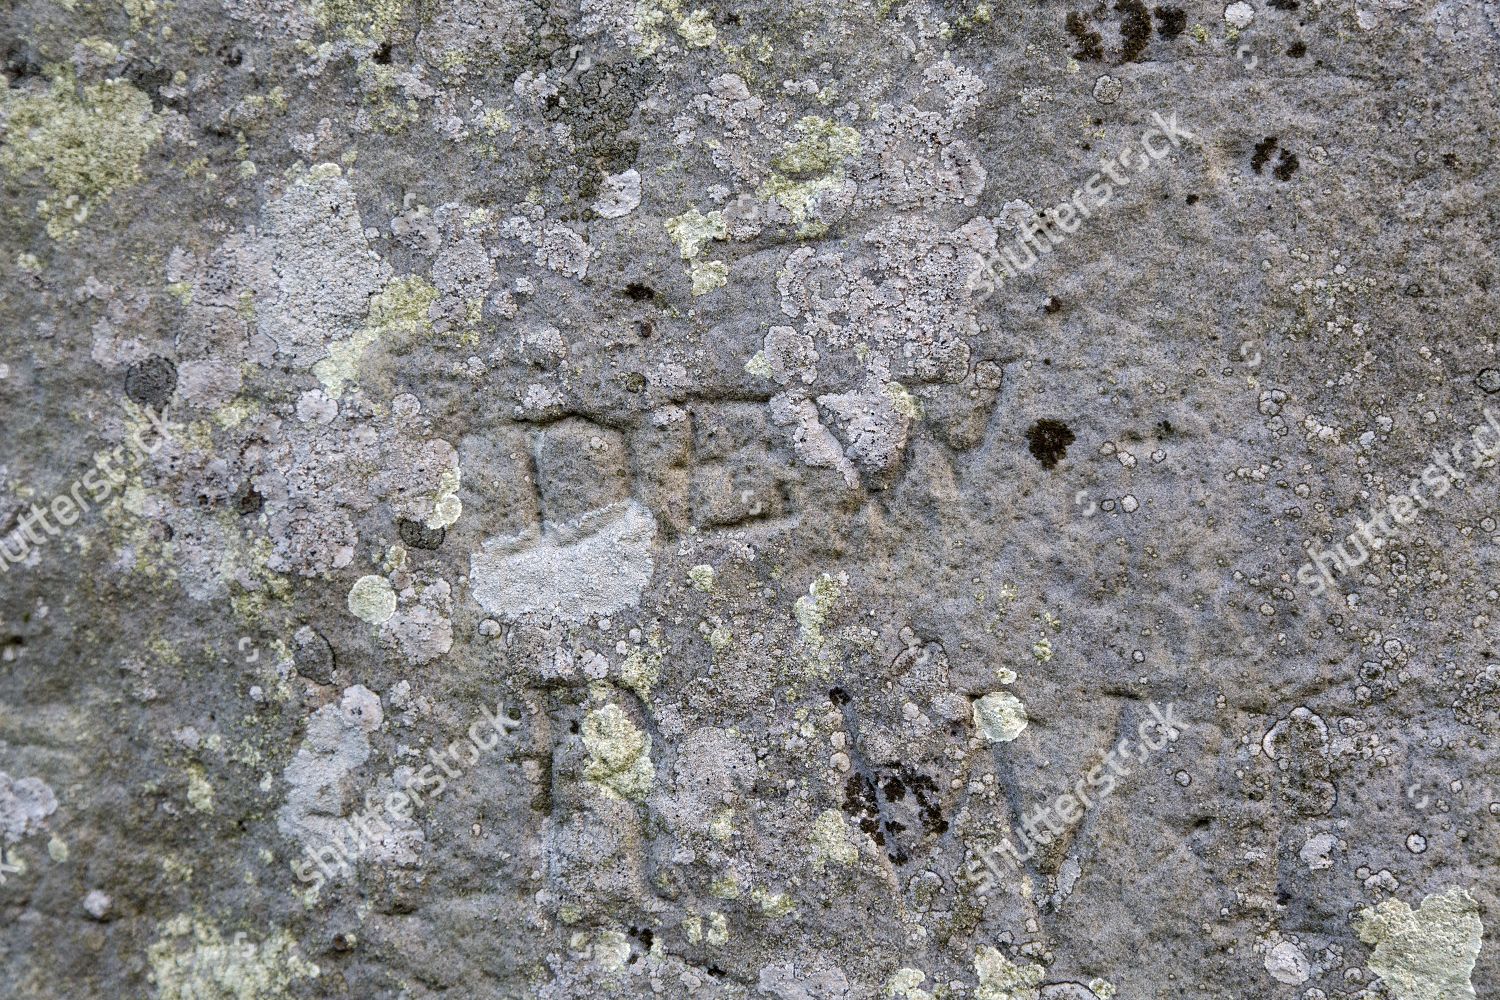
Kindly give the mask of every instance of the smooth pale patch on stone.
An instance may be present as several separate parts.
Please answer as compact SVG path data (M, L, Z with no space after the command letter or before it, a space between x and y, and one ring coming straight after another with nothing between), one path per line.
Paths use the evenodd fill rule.
M397 599L392 586L386 578L376 575L367 575L356 581L348 596L348 608L355 616L368 623L376 625L383 624L394 615L397 605Z
M609 614L637 604L654 571L653 550L657 526L652 512L633 500L592 512L564 526L551 527L539 538L534 535L492 538L470 558L470 591L479 605L492 615L512 617L526 613L550 611L572 619Z
M630 214L639 206L641 199L641 178L639 172L632 168L620 174L608 176L601 185L600 194L593 205L594 211L603 218L617 218Z
M1255 11L1251 4L1241 1L1229 5L1225 10L1224 19L1233 29L1242 30L1250 26L1255 17Z
M1481 947L1483 932L1478 903L1466 889L1455 887L1440 894L1428 895L1414 912L1406 902L1393 899L1360 911L1351 923L1362 942L1375 948L1367 966L1382 979L1395 1000L1475 1000L1476 994L1470 978Z
M1282 941L1267 951L1263 965L1274 980L1287 985L1299 985L1308 981L1311 976L1311 966L1302 949L1292 942Z
M1005 692L992 692L978 699L973 705L972 713L974 726L980 735L991 742L1010 742L1019 736L1029 723L1024 705L1019 698Z

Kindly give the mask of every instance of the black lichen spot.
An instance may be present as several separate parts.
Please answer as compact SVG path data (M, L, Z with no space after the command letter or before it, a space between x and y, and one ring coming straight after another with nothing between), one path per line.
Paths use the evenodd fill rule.
M1293 11L1299 9L1300 5L1300 0L1268 0L1269 6L1278 10L1285 11Z
M1044 312L1048 314L1054 314L1061 311L1064 306L1063 301L1055 296L1049 296L1043 307Z
M634 301L641 302L653 300L657 293L650 286L637 282L633 282L626 285L624 291L625 295Z
M158 411L163 409L175 391L177 383L177 369L174 363L165 357L152 356L131 366L125 375L125 390L128 397L139 405L151 407Z
M382 65L391 65L392 50L390 42L387 41L381 44L371 56L373 62Z
M1089 27L1084 15L1078 12L1070 12L1065 19L1066 30L1075 38L1079 46L1072 56L1076 59L1102 62L1106 59L1102 36L1096 31Z
M1045 469L1053 469L1064 457L1067 449L1075 440L1074 434L1064 422L1050 419L1042 419L1035 422L1028 430L1026 435L1030 452L1042 465Z
M1175 7L1158 6L1153 10L1157 21L1157 30L1160 37L1166 40L1171 40L1180 36L1185 30L1187 22L1187 16L1185 10Z
M1289 151L1283 149L1278 163L1274 170L1274 177L1284 182L1289 180L1299 167L1299 161L1297 156Z
M1189 205L1195 204L1200 200L1200 196L1196 194L1190 194L1185 197L1185 203Z
M1452 170L1458 168L1458 160L1456 154L1449 152L1442 154L1442 159L1445 165Z
M848 704L851 699L847 692L842 687L833 687L828 694L829 700L835 705L841 707Z
M435 550L444 542L446 531L444 527L430 528L420 522L403 517L398 519L398 533L403 543L411 548L425 550Z
M1123 42L1120 63L1133 61L1143 53L1148 46L1152 30L1150 13L1141 0L1117 0L1115 10L1122 15L1121 31Z
M648 318L639 322L637 326L637 335L641 340L649 339L654 333L654 322Z
M1305 56L1307 52L1307 47L1305 43L1299 40L1291 45L1287 50L1286 54L1290 57L1295 58L1301 58Z
M1278 137L1271 136L1265 138L1255 146L1251 161L1251 167L1258 174L1270 159L1277 147Z

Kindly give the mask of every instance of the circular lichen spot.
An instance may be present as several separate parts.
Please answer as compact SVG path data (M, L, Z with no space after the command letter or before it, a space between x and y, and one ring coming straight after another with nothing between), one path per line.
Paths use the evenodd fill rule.
M383 577L374 575L367 575L356 581L348 596L348 608L355 616L371 624L381 624L393 616L397 603L396 595L389 581Z
M1500 369L1490 368L1483 369L1476 375L1475 385L1487 394L1493 394L1500 391Z
M139 405L161 410L170 400L176 389L178 377L177 367L171 360L158 356L152 356L130 366L125 377L125 390L128 397Z
M974 726L980 735L991 742L1011 742L1028 726L1028 717L1023 703L1015 696L1005 692L992 692L978 699L973 705L972 713Z

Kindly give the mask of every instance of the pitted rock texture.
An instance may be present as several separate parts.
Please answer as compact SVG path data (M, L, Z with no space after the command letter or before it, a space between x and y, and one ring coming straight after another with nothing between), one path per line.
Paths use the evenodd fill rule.
M1307 0L1182 4L894 0L686 5L674 0L11 0L0 21L0 996L22 998L876 1000L1460 1000L1500 996L1500 579L1500 286L1495 265L1500 3Z

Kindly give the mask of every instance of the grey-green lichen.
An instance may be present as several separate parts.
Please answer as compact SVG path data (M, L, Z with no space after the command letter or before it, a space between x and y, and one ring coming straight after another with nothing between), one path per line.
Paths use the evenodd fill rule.
M815 865L821 867L828 863L844 867L852 866L858 861L858 852L843 814L838 809L828 809L819 814L814 822L810 837Z
M650 791L655 777L655 770L650 757L651 737L632 723L627 714L618 705L609 704L588 713L582 726L582 738L589 755L585 775L588 780L609 794L625 799L639 801Z
M1045 968L1031 963L1014 963L994 947L985 947L976 952L974 963L979 984L974 995L977 1000L1038 1000L1040 994L1037 988L1045 976Z
M163 125L148 96L124 80L116 79L80 86L68 71L57 69L45 91L0 87L0 170L15 179L37 171L50 189L47 197L37 203L37 214L46 221L47 232L55 238L65 235L88 219L90 212L119 188L138 182L142 178L141 161L161 136Z
M146 952L159 1000L274 1000L285 995L294 981L319 977L319 968L301 957L292 935L281 928L254 942L242 933L227 941L218 927L182 914L164 924L160 938Z
M991 692L976 700L972 707L972 716L975 729L982 737L991 742L1011 742L1028 726L1028 717L1023 703L1015 696L1006 692Z
M1396 1000L1474 1000L1476 994L1470 978L1482 945L1483 928L1478 903L1466 889L1455 887L1440 894L1428 895L1414 912L1406 902L1393 899L1360 911L1351 924L1362 941L1374 948L1368 968L1382 978Z
M373 346L388 338L396 344L422 333L432 333L428 312L437 297L437 289L423 277L414 276L396 276L377 294L370 299L370 313L366 325L347 338L330 343L327 356L313 365L312 370L331 399L340 399L347 385L357 380L360 361Z

